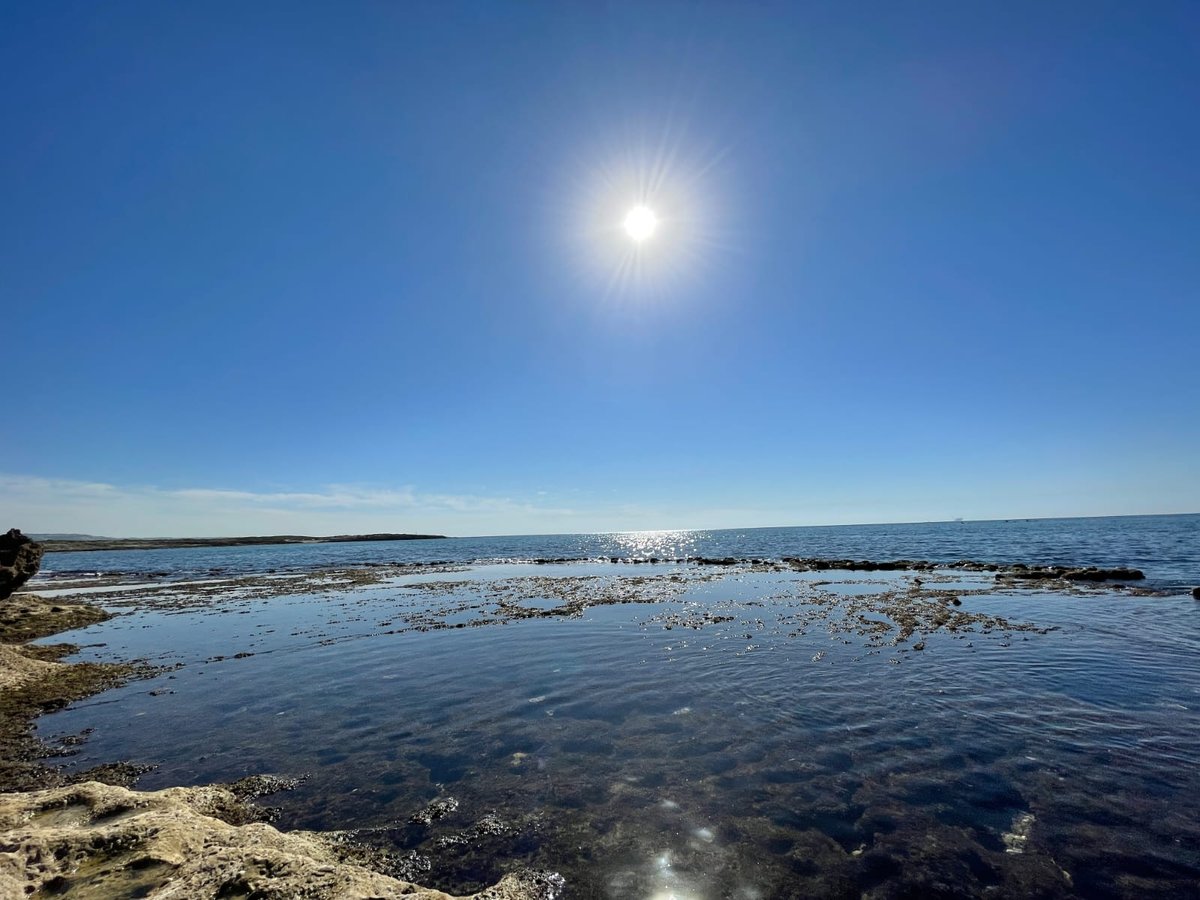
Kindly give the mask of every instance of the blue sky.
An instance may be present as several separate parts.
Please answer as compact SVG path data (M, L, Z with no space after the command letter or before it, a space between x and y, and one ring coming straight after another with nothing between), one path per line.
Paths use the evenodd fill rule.
M473 534L1197 511L1200 507L1200 7L1193 3L565 4L558 3L7 3L0 7L0 333L8 391L0 451L0 526L127 535L418 530ZM618 227L625 210L641 201L662 219L654 237L637 246Z

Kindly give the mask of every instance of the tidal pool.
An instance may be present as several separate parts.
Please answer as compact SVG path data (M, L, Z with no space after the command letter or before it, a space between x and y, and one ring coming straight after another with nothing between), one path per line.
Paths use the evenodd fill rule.
M263 801L279 808L281 828L356 831L359 839L390 851L396 873L455 894L480 889L518 865L562 873L570 898L763 898L821 896L1185 896L1200 883L1200 821L1192 809L1200 788L1200 609L1191 599L1088 587L1059 590L999 587L976 573L829 573L793 572L782 566L614 565L609 564L468 566L239 580L192 593L175 585L137 586L91 598L121 615L71 636L86 659L150 659L165 671L40 719L39 732L49 742L88 730L87 740L63 763L78 770L119 759L154 765L139 788L219 782L262 773L305 777L301 786Z

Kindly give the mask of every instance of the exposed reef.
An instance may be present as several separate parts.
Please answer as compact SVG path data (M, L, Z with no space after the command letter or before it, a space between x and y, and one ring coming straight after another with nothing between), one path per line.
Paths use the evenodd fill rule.
M458 576L468 568L444 563L376 565L206 579L197 581L122 584L120 578L105 583L102 598L109 608L155 609L166 613L246 605L272 597L313 594L330 596L361 588L393 588L403 595L437 599L441 602L402 603L394 615L364 631L340 636L321 632L310 635L327 644L379 634L481 627L538 618L579 618L588 608L613 605L679 603L678 608L656 614L648 620L668 628L721 623L737 610L719 600L704 609L680 598L693 586L742 575L779 576L779 587L765 599L791 610L780 620L789 636L799 636L817 624L829 632L869 637L869 646L907 642L915 634L1042 630L1029 623L1015 622L998 615L962 608L964 598L1001 591L1052 590L1058 593L1083 594L1114 591L1149 596L1155 591L1114 578L1133 580L1142 574L1138 570L990 564L964 560L947 565L918 560L872 561L787 558L780 561L694 558L660 561L676 568L650 571L637 567L626 574L549 574L478 580ZM822 572L889 573L890 584L863 581L863 589L850 596L830 582L809 577ZM95 579L55 580L54 588L68 595L75 587L93 586ZM976 571L990 579L963 590L957 578ZM552 565L559 560L534 560L538 565Z
M938 561L905 559L889 560L864 560L784 556L778 562L796 571L930 571L941 569L994 573L998 578L1079 581L1140 581L1146 577L1141 570L1128 567L1106 568L1087 566L1004 564L968 560ZM742 557L703 557L699 556L668 558L651 557L605 558L610 563L644 564L690 564L721 567L774 564L773 560ZM544 565L595 561L582 558L535 558L532 563Z
M1021 563L1005 565L967 560L940 563L924 560L905 560L881 561L784 557L783 562L798 570L809 571L841 570L846 571L930 571L941 567L962 571L991 572L998 578L1042 580L1089 581L1093 582L1142 580L1146 577L1142 571L1132 568L1071 567L1058 565L1041 565L1029 566Z

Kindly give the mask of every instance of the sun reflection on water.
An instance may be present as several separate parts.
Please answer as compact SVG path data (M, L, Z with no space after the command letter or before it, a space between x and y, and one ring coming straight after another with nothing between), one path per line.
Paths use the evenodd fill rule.
M666 560L696 555L699 542L709 537L706 532L689 530L677 530L673 531L646 531L615 533L610 536L614 551L619 555L642 559L658 558Z
M703 900L703 895L695 890L689 879L674 868L670 851L664 851L654 859L655 879L656 883L654 892L650 896L649 900Z

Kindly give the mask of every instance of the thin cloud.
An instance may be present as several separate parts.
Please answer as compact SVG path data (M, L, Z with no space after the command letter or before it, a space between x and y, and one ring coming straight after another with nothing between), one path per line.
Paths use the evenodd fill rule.
M200 487L176 489L0 474L0 510L8 521L28 531L66 531L116 535L164 535L185 536L284 531L303 533L398 531L472 534L559 527L577 515L573 509L553 507L523 497L423 492L412 486L329 485L310 491L254 491Z

